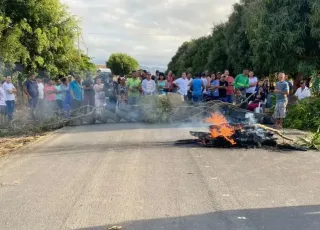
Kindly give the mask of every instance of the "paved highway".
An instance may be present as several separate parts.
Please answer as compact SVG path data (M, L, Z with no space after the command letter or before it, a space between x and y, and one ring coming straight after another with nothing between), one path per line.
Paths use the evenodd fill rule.
M172 145L176 139L190 138L188 131L200 129L187 127L152 126L135 124L108 124L100 125L65 128L29 146L25 149L0 159L0 229L35 230L50 229L107 229L113 226L122 226L122 229L138 230L161 229L171 230L240 229L303 230L320 228L320 154L316 152L278 152L262 150L218 149L205 148L193 146L185 147Z

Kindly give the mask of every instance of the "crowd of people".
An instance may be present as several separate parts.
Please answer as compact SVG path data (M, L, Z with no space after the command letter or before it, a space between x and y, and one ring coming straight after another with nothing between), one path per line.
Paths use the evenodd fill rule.
M133 71L130 77L120 76L116 78L110 77L106 77L100 72L93 78L89 73L84 80L78 75L74 76L62 77L55 80L38 78L32 73L24 84L24 93L28 98L29 107L31 112L31 115L34 119L36 109L50 113L57 111L63 112L65 117L73 116L71 112L85 105L92 107L106 107L108 103L113 110L115 106L122 104L135 105L139 102L139 97L150 95L164 95L168 93L176 93L181 95L187 101L191 101L195 103L213 100L219 100L227 103L231 103L248 110L253 111L261 111L265 108L271 107L274 100L275 102L275 109L274 116L277 120L277 126L281 127L286 114L286 109L289 99L295 97L299 100L311 96L310 91L305 81L301 81L299 86L294 89L293 84L288 80L288 76L283 73L279 73L278 78L278 82L274 84L267 78L257 78L252 70L244 69L242 73L233 78L227 69L222 73L210 73L206 71L192 75L191 73L184 72L178 79L170 70L167 75L158 71L153 75L145 70ZM10 76L7 76L0 88L0 105L1 113L7 114L9 119L12 120L15 106L15 96L17 91Z

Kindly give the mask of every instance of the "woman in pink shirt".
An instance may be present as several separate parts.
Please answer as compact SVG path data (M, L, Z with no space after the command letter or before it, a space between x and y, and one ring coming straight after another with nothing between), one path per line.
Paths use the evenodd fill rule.
M57 109L56 97L57 91L57 90L53 82L54 81L50 79L46 85L45 85L44 89L45 99L47 103L48 107L47 107L50 112L52 112Z

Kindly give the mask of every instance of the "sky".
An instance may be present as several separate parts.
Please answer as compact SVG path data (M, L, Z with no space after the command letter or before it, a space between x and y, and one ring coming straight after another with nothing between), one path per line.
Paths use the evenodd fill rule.
M80 18L83 35L80 41L82 50L86 51L96 64L104 64L112 52L120 52L126 53L136 58L141 65L158 66L166 67L180 45L185 41L189 40L210 34L213 26L218 23L226 21L232 10L232 5L239 0L59 0L68 6L70 13Z

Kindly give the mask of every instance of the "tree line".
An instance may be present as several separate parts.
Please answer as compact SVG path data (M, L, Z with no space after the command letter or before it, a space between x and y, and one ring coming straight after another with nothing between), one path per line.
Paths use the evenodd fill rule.
M78 20L68 12L66 6L62 4L59 0L2 0L0 3L0 71L27 73L37 73L50 76L63 75L74 72L91 71L95 70L95 65L91 62L91 58L78 49L77 43L81 33Z
M233 10L227 22L216 25L212 30L211 35L184 42L179 48L168 65L168 69L179 75L184 71L194 72L200 72L207 70L214 72L221 71L228 69L235 74L242 72L242 68L249 68L260 74L268 75L279 71L283 71L293 76L300 75L309 75L320 69L320 0L298 0L294 1L286 0L242 0L233 6Z

